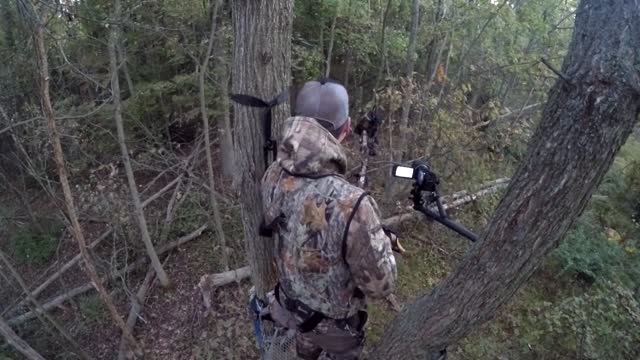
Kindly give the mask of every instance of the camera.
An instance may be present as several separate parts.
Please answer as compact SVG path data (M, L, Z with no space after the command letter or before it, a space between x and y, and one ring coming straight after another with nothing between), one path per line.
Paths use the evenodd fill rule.
M412 162L411 167L396 165L393 168L393 176L400 178L411 179L415 179L415 185L419 191L435 192L439 184L439 180L436 174L431 169L427 163L423 161L416 160Z

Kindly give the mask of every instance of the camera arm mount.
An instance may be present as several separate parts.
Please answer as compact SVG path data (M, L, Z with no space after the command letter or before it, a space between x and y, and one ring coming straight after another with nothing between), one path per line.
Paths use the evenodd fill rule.
M437 188L433 191L429 191L427 197L427 201L425 201L425 196L417 183L414 183L411 193L415 211L416 210L424 214L428 218L438 222L473 242L477 242L478 236L462 225L450 219L447 214L441 201ZM438 212L433 211L428 207L435 202Z

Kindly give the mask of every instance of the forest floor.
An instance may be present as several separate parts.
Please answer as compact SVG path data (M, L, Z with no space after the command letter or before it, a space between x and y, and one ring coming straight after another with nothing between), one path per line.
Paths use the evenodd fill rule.
M152 359L257 359L251 324L247 309L249 282L236 283L217 289L213 295L213 311L207 314L197 284L201 276L218 268L219 256L214 244L214 232L207 231L198 238L173 251L166 260L166 270L172 281L171 289L162 289L154 282L135 330L135 334ZM403 224L400 230L407 255L397 257L399 272L396 294L401 304L408 303L431 288L453 268L463 255L468 245L466 241L437 224L425 223L420 220ZM519 331L516 318L518 311L524 311L531 298L548 298L556 290L541 271L500 314L496 320L475 333L468 339L449 348L449 359L494 359L496 350L504 353L503 359L510 359L508 347L521 346L517 338ZM117 352L120 336L96 295L90 292L52 312L95 359L112 359ZM379 339L387 325L395 315L386 302L375 301L371 304L365 355ZM56 342L45 336L36 319L20 327L20 331L34 346L52 358L69 358ZM453 215L476 230L485 220L480 214L483 208L494 206L495 198L489 198L467 206ZM61 283L61 288L70 288L86 281L83 273L76 271L65 276ZM113 294L121 314L126 314L129 306L128 298L123 290L115 290ZM20 270L29 283L34 283L42 269L21 265ZM74 255L74 246L63 246L58 255L59 260ZM95 238L103 229L100 225L85 227L89 238ZM144 271L137 271L128 281L134 283L144 276ZM241 267L240 259L232 259L232 267ZM41 295L46 299L54 293Z
M164 258L166 271L173 284L169 289L163 289L154 281L136 326L135 333L150 359L253 359L257 357L250 317L247 308L249 280L217 288L213 295L211 312L207 313L197 284L203 274L220 272L222 264L214 230L207 230L195 239L179 247ZM437 224L417 220L402 224L398 229L407 254L397 257L399 273L396 295L401 304L406 304L430 289L446 276L461 258L468 247L467 241ZM549 283L541 272L533 280L500 315L495 321L476 332L468 339L449 349L450 359L492 359L503 353L505 359L511 358L508 348L521 345L517 338L518 324L513 315L527 305L531 298L547 298L552 289L547 289ZM51 312L95 359L113 359L118 351L120 332L113 323L93 290L58 307ZM14 259L19 271L28 284L39 284L44 278L44 273L60 266L77 253L77 247L70 239L69 234L63 233L52 258L40 265ZM65 342L49 334L35 319L16 327L20 334L46 357L54 359L72 359L71 350ZM232 248L230 262L231 269L245 266L239 209L237 205L227 204L222 208L228 245ZM483 228L500 195L493 195L469 204L451 214L473 229ZM364 357L380 338L385 328L396 314L385 301L372 301ZM112 295L121 314L126 317L130 306L129 296L134 293L145 274L145 267L111 283ZM105 241L93 251L102 272L107 273L117 267L112 263L122 246L122 241L115 238ZM47 299L88 281L83 271L70 271L38 298ZM183 211L186 216L175 220L179 230L168 239L187 233L202 224L202 217L194 215L197 211L188 204ZM84 228L88 240L96 239L107 227L106 223L85 221ZM7 303L18 297L19 291L12 288L0 293L0 302ZM41 212L55 213L56 209L52 203L35 203L31 205ZM9 349L0 346L0 360L19 357ZM229 184L219 180L221 194L229 194ZM11 249L10 239L0 237L0 247ZM147 213L164 210L159 206L145 209ZM168 178L154 185L155 190L164 186ZM9 199L0 199L6 204Z

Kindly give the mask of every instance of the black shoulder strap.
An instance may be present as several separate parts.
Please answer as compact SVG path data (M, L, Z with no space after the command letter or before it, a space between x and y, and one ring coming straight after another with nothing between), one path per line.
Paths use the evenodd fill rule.
M368 192L363 192L357 200L352 210L347 222L344 232L342 240L342 249L343 259L346 263L347 240L349 229L352 221L360 204L364 198L371 194Z

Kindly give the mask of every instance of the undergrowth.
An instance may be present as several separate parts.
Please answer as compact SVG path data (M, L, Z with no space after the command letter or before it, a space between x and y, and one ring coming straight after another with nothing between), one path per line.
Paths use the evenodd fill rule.
M18 229L14 234L12 238L12 247L17 258L21 261L35 265L41 265L46 263L55 252L58 245L60 235L63 229L62 223L54 220L43 220L33 224L28 224Z

